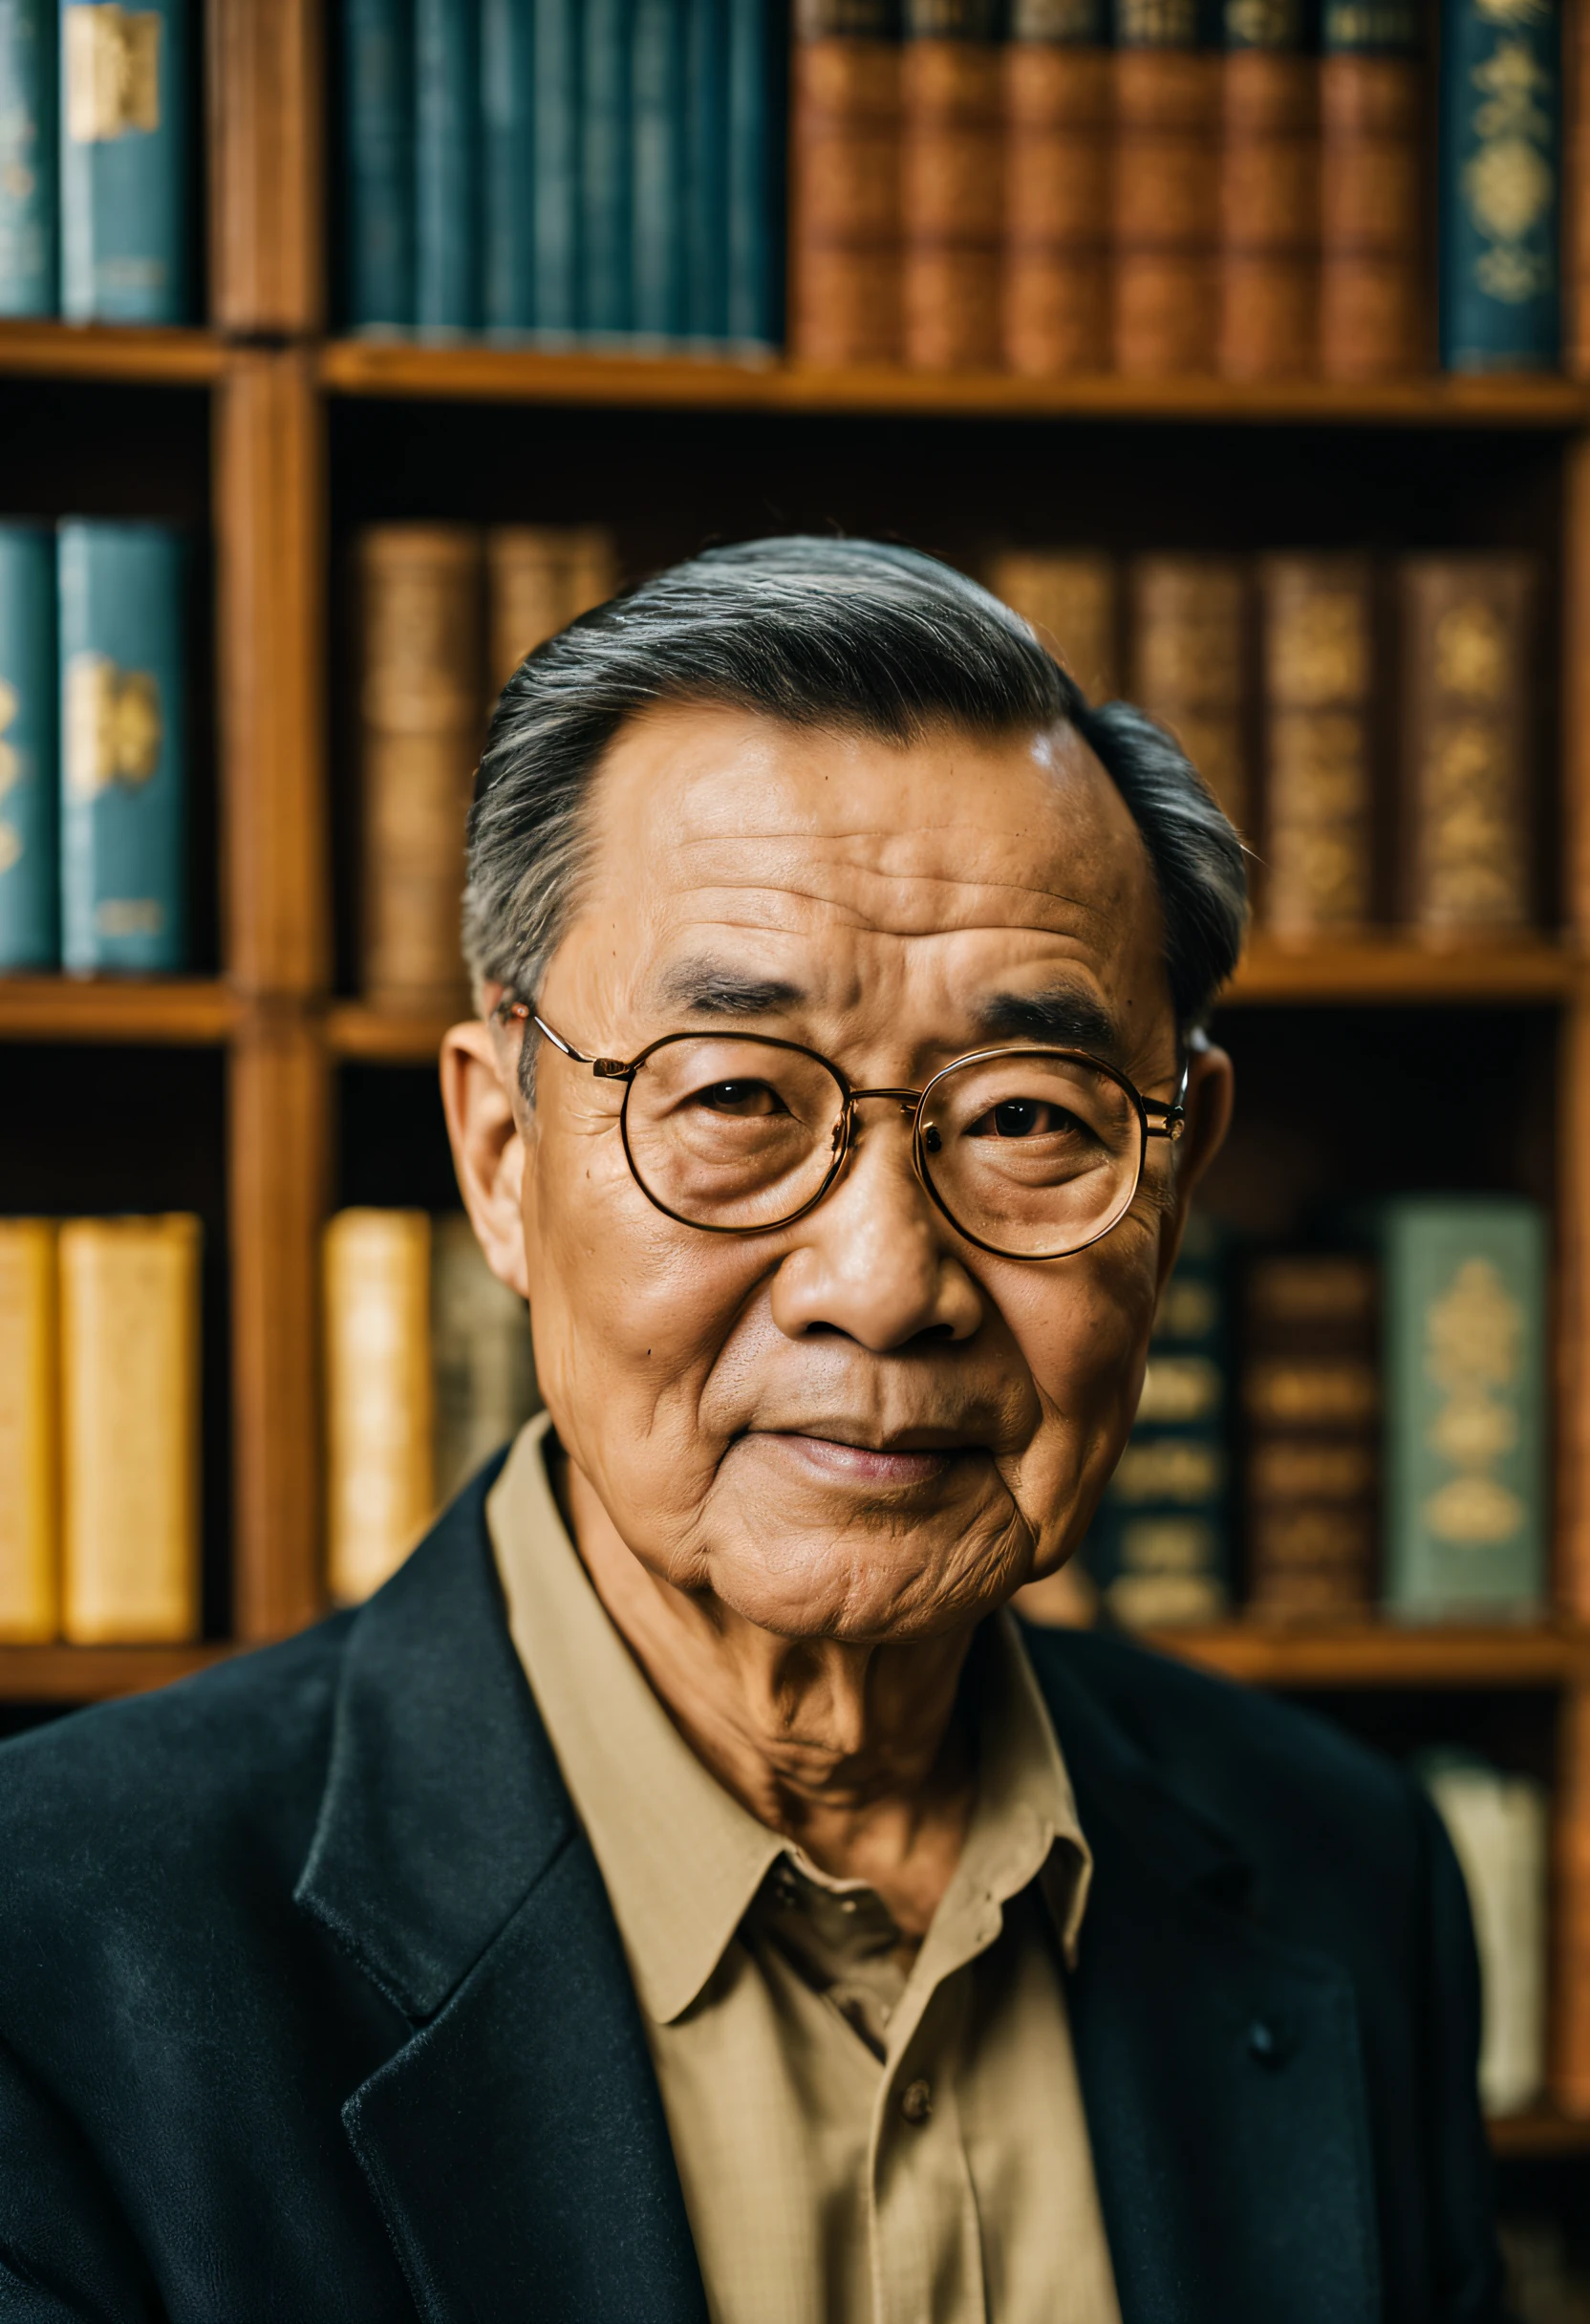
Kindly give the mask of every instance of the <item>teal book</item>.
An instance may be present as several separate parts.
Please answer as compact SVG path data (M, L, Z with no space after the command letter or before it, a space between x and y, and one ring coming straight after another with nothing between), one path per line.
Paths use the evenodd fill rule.
M685 39L683 220L685 268L684 328L689 337L720 342L728 334L728 0L685 0Z
M193 123L187 0L154 0L135 9L68 0L60 11L59 91L59 207L61 312L69 320L173 325L190 320L195 174L189 165Z
M406 331L415 321L415 258L414 37L413 0L342 0L344 161L348 323L355 332L377 334Z
M48 316L56 312L56 11L54 0L0 0L0 317Z
M585 0L581 166L584 323L589 334L626 334L632 328L631 217L632 213L630 44L632 29L632 0Z
M415 0L416 97L415 101L416 269L415 320L419 332L440 336L480 332L483 321L482 270L481 0Z
M535 0L534 90L536 323L541 332L556 339L579 332L583 322L582 171L581 166L583 11L578 0Z
M55 572L54 541L50 527L21 523L0 523L0 971L49 969L58 965L56 746L54 610Z
M725 152L727 249L726 253L725 327L728 337L748 347L773 347L782 339L785 92L781 84L786 46L769 37L769 12L764 0L725 0L728 40Z
M183 544L173 528L154 524L67 520L58 533L58 622L62 964L74 972L167 973L185 966L185 850L187 767L184 727Z
M686 309L685 191L685 114L686 0L634 0L632 50L633 287L634 327L637 334L656 338L676 338L684 333Z
M483 195L483 303L486 330L513 336L532 329L535 320L534 168L534 0L481 0L480 35Z
M1559 355L1560 63L1561 27L1558 0L1445 0L1442 8L1438 157L1440 360L1448 370L1475 373L1553 368Z
M1386 1539L1386 1594L1388 1610L1405 1619L1438 1619L1452 1615L1522 1617L1541 1610L1546 1589L1546 1229L1540 1210L1519 1199L1427 1197L1391 1200L1380 1213L1384 1298Z

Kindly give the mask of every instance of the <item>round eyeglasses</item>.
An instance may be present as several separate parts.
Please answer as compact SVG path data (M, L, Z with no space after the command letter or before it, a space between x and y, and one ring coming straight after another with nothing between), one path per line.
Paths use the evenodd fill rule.
M961 1056L920 1089L853 1088L837 1065L800 1044L768 1036L677 1033L662 1036L630 1061L583 1056L523 1001L505 999L495 1011L500 1020L531 1025L569 1061L625 1087L619 1125L629 1167L643 1194L663 1215L707 1233L753 1235L789 1226L815 1207L838 1179L854 1144L856 1109L865 1101L894 1103L912 1122L913 1165L925 1191L959 1236L992 1255L1035 1261L1068 1257L1101 1238L1123 1218L1138 1190L1150 1137L1180 1138L1191 1060L1171 1103L1144 1099L1124 1074L1084 1052L1023 1046L988 1048Z

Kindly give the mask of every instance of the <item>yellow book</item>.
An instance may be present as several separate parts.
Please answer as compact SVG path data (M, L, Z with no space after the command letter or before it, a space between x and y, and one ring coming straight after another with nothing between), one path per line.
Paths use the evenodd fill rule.
M54 1640L59 1628L58 1368L56 1344L56 1232L53 1221L19 1217L0 1221L0 1643L32 1644Z
M493 699L526 656L582 613L612 597L617 587L616 556L612 537L605 528L514 526L493 528L487 535L489 659Z
M68 1220L59 1232L63 1474L63 1635L73 1643L175 1643L194 1638L200 1627L199 1529L199 1381L201 1223L194 1216Z
M404 1559L430 1519L434 1506L433 1405L430 1352L431 1221L422 1212L360 1208L340 1212L325 1229L324 1272L329 1432L329 1582L338 1603L357 1603L382 1583Z
M1109 556L1090 551L1011 549L995 557L988 572L989 590L1036 629L1042 643L1074 678L1092 703L1111 699L1120 694L1119 594L1116 567Z

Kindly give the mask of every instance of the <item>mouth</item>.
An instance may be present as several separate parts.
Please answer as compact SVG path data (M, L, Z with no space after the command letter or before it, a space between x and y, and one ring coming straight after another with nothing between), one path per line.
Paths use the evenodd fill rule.
M806 1431L756 1431L756 1440L782 1457L790 1459L836 1483L901 1489L929 1483L945 1475L957 1460L980 1449L962 1437L936 1431L905 1431L885 1443L870 1442L827 1425Z

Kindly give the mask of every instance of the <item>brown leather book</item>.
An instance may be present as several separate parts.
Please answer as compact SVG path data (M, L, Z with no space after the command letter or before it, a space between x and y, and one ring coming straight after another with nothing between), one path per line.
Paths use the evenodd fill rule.
M464 526L384 526L368 528L360 542L363 644L361 708L363 781L362 946L364 995L375 1006L430 1011L453 1007L465 991L458 928L464 859L464 826L483 727L483 643L481 535Z
M1109 328L1112 57L1104 43L1104 0L1014 0L1009 38L1002 52L1005 155L1002 306L1004 360L1015 373L1039 377L1108 369L1111 355Z
M1303 0L1226 0L1222 90L1220 370L1228 378L1253 379L1309 375L1316 371L1318 351L1320 178L1318 59L1303 53Z
M1200 47L1197 0L1116 0L1115 142L1112 193L1115 278L1114 344L1117 368L1129 376L1150 377L1207 372L1214 367L1217 333L1216 255L1219 223L1220 57Z
M790 335L793 352L803 361L828 367L898 362L901 352L900 177L900 54L896 0L797 0L791 100Z
M1133 698L1171 730L1238 830L1251 830L1254 806L1250 761L1249 597L1247 570L1241 560L1227 557L1159 554L1135 559L1130 572L1128 643L1129 690Z
M1363 380L1416 373L1430 361L1426 280L1424 94L1418 54L1418 13L1411 0L1324 0L1321 70L1321 370L1329 379Z
M1531 719L1537 574L1533 559L1512 554L1409 556L1401 566L1402 753L1401 915L1421 936L1437 943L1520 933L1531 924L1533 898Z
M1029 622L1048 649L1077 681L1091 702L1106 700L1120 694L1119 618L1120 582L1115 560L1105 554L1088 550L1010 549L996 555L987 570L990 591Z
M1372 739L1374 668L1373 571L1369 559L1356 556L1272 555L1258 561L1266 784L1262 919L1272 933L1284 938L1360 928L1373 917L1374 872Z
M995 42L996 0L905 0L905 36L901 62L902 280L904 358L910 367L936 371L997 368L1001 359L1000 278L1002 140L1000 58Z
M488 607L488 705L526 656L582 613L611 597L617 587L617 561L612 535L600 527L566 527L512 526L492 528L485 536Z

